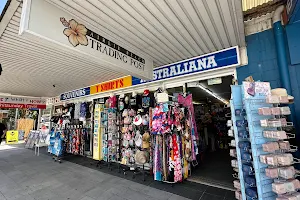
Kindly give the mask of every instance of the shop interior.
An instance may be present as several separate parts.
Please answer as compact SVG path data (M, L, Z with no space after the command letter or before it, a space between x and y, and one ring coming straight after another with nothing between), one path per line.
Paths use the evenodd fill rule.
M192 179L197 181L231 188L233 179L232 175L231 158L229 154L229 145L231 138L227 135L228 129L226 122L230 119L230 108L228 104L231 97L231 91L230 84L232 86L233 76L225 76L215 79L199 81L197 85L190 83L187 84L187 92L192 94L198 133L200 135L199 146L199 153L198 164L192 171Z

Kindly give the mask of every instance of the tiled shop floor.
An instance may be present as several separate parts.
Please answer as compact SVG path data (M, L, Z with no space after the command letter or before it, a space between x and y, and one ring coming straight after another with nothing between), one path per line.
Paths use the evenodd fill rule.
M146 177L144 182L139 174L132 180L132 174L129 173L125 176L116 169L110 170L105 167L99 169L91 159L80 157L69 156L60 164L53 161L49 155L45 154L40 154L40 156L35 156L33 151L21 148L10 149L6 148L0 151L0 200L96 200L143 200L182 200L187 199L208 200L231 200L235 199L233 192L186 181L183 183L172 185L153 181L151 177Z

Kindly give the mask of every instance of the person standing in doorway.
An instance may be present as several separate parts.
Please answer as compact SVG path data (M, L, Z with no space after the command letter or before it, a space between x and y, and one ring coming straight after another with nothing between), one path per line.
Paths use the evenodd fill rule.
M212 120L212 116L208 113L206 113L204 118L203 122L205 125L205 130L206 128L205 133L206 131L205 136L207 146L208 144L208 140L209 138L211 143L210 147L210 151L212 152L216 151L215 144L215 134L216 134L214 125Z
M6 139L5 138L5 132L7 128L6 128L5 124L1 123L0 124L0 146L2 142L2 140Z

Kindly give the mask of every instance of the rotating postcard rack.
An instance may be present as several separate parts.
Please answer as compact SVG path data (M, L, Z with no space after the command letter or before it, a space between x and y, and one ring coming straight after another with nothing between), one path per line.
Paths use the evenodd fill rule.
M291 122L286 122L286 118L279 112L283 110L283 115L288 115L290 112L288 107L278 107L279 104L275 101L274 102L267 100L271 97L271 91L270 84L266 82L258 82L252 83L243 81L243 85L237 86L232 86L232 96L231 105L232 121L236 146L237 161L239 173L237 183L239 180L239 189L237 186L236 199L248 200L250 199L267 200L284 199L288 196L296 197L300 194L296 192L300 186L299 181L295 179L296 173L292 165L300 161L294 158L290 152L296 151L297 147L292 146L286 140L295 136L285 132L282 127L294 126Z

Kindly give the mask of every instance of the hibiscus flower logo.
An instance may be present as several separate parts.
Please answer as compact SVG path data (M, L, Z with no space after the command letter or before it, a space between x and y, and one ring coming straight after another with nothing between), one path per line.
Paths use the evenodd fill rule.
M66 27L63 32L68 38L69 42L75 47L80 44L86 46L88 45L88 41L86 36L87 32L87 30L85 26L81 24L80 24L73 19L69 20L69 22L63 17L61 17L60 20L65 27Z

